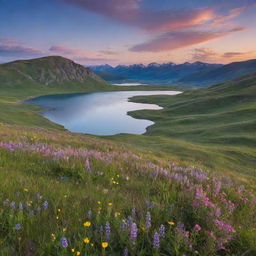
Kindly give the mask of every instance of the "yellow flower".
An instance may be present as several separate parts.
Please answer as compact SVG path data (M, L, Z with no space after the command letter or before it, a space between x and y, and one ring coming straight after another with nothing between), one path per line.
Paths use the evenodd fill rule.
M120 216L122 214L119 212L115 212L114 215L116 217Z
M144 232L146 228L143 226L141 228Z
M94 244L93 243L90 244L93 248Z
M78 250L76 253L76 255L80 255L81 254Z
M62 211L60 210L62 209L58 209L58 212Z
M172 221L168 221L169 226L170 225L174 225L175 223Z
M64 198L67 198L67 195L65 193Z
M114 205L112 203L108 203L109 207L110 206Z
M71 248L71 252L75 252L75 251L74 247L72 250Z
M52 233L51 236L52 237L52 241L55 241L56 239L56 237L54 233Z
M28 192L28 189L26 188L23 189L25 190L23 191Z
M108 247L109 243L108 245L108 242L102 242L102 246L104 249Z
M57 221L59 218L59 216L56 216Z
M90 227L91 226L91 222L90 221L86 221L83 225L85 226L83 227Z
M87 237L83 239L83 242L88 244L90 241L91 240Z
M97 201L97 204L101 204L101 201Z
M67 228L63 228L63 232L66 232L67 230Z

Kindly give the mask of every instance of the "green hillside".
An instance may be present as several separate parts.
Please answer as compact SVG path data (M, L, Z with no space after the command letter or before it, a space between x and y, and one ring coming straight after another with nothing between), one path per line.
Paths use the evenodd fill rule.
M211 156L212 160L211 166L217 166L240 171L246 167L251 174L255 177L256 139L256 135L255 131L256 123L256 74L252 74L241 78L234 81L216 85L209 88L189 91L175 97L163 96L135 97L131 100L136 102L155 103L160 105L165 109L158 111L151 111L147 110L132 112L131 115L137 118L144 118L153 120L156 124L148 128L146 135L150 137L152 148L169 152L175 154L185 155L187 151L187 157L195 158L199 162L205 163L206 158ZM186 144L180 148L178 146L180 141ZM160 136L163 143L159 144L158 136ZM156 143L153 143L154 139ZM178 142L173 141L174 139Z

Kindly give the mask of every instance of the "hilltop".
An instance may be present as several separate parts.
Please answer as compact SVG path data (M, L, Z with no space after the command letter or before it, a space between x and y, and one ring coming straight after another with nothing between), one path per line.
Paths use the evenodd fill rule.
M94 90L94 91L107 89L108 84L91 70L90 68L86 68L81 65L63 57L57 56L50 56L41 58L26 60L20 60L0 65L0 87L1 93L5 94L7 97L13 95L27 95L29 96L39 94L47 94L52 93L88 91Z

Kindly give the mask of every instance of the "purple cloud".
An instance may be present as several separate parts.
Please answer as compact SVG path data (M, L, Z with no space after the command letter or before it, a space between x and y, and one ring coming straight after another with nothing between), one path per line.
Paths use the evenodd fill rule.
M176 49L187 47L193 45L202 43L221 38L229 35L234 32L241 31L245 29L240 27L238 28L234 28L230 30L212 31L194 31L190 30L180 31L169 32L159 36L154 39L144 43L133 46L129 51L138 52L153 52L170 51Z
M8 38L1 38L0 41L0 56L7 57L14 57L33 56L39 56L44 54L43 52L39 50L34 48L28 47L23 46L23 43L14 39Z

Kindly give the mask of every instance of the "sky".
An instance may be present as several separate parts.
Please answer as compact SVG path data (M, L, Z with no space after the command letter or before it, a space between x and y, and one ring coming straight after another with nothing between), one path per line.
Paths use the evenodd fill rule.
M211 63L227 63L256 58L256 0L0 0L0 63L21 59L28 59L52 55L64 56L84 65L91 65L108 64L112 65L141 63L146 64L153 62L163 63L170 62L178 63L199 61Z

